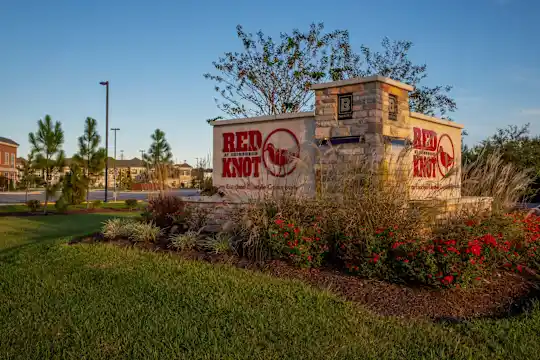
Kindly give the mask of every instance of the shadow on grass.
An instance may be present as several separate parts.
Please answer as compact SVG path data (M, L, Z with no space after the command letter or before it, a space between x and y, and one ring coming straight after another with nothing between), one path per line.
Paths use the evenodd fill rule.
M0 261L7 261L21 251L29 247L41 244L45 245L53 242L63 237L70 238L92 233L100 229L103 222L119 215L114 213L98 214L82 214L47 216L38 216L19 218L6 218L0 219L0 234L2 224L11 225L16 230L4 232L4 240L7 240L7 244L2 248L0 242Z

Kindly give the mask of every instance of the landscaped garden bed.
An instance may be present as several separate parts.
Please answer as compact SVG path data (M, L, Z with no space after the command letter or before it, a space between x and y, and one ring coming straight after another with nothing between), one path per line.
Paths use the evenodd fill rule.
M522 212L466 220L446 224L433 230L430 236L412 242L412 229L395 219L398 224L369 232L367 228L357 227L356 234L333 230L325 218L306 215L304 223L287 219L285 211L268 211L268 204L253 204L231 217L231 223L225 231L217 233L207 231L207 224L212 212L208 209L190 208L178 198L163 196L150 200L147 211L138 219L112 219L107 221L101 232L74 239L72 243L105 242L153 251L168 252L185 259L228 264L286 278L299 279L316 287L329 290L348 300L361 304L379 314L411 318L421 317L436 320L460 321L477 317L502 317L521 312L538 296L538 252L535 244L540 240L540 217ZM257 226L255 213L266 213L269 217ZM243 222L241 226L234 226L234 221ZM250 236L245 231L256 229Z

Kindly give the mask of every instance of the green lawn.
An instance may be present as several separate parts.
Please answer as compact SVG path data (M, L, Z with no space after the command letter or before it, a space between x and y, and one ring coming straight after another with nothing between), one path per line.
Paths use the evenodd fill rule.
M531 359L540 357L540 308L530 316L502 321L478 321L466 326L444 327L427 323L402 321L377 316L340 300L331 294L315 290L299 282L282 280L235 268L180 260L164 254L149 253L103 244L66 246L69 237L95 231L110 214L87 214L81 215L22 218L0 218L0 355L2 359L109 359L384 359L440 359L445 358L464 359Z
M24 204L14 204L12 205L4 205L0 206L0 213L11 212L27 212L29 211L28 207ZM110 202L101 204L101 208L106 209L127 209L124 201L119 201L117 202ZM82 209L86 209L87 207L86 203L78 205L70 205L67 210ZM56 210L54 204L49 203L46 209L50 212L55 212ZM143 206L146 203L139 201L139 207ZM43 211L43 207L42 209L39 211Z

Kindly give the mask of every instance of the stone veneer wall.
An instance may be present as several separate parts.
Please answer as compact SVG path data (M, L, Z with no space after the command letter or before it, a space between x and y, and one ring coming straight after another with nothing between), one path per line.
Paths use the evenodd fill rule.
M383 159L387 140L385 136L408 138L410 133L410 126L408 122L409 111L408 92L412 90L411 86L378 76L368 77L369 78L354 79L322 84L313 86L316 95L315 104L316 138L321 139L340 137L359 136L359 143L351 143L342 146L343 152L352 155L362 155L369 159L379 161ZM338 111L337 107L338 95L352 93L353 97L353 113L351 119L339 120L337 115ZM389 94L397 96L399 112L397 120L388 120ZM393 126L387 126L390 121Z
M207 231L214 232L218 232L222 230L224 225L229 221L230 221L234 211L242 206L247 206L247 203L237 202L232 202L227 200L210 197L209 198L200 200L192 200L189 198L185 198L184 201L187 207L193 209L209 210L209 215L207 227Z

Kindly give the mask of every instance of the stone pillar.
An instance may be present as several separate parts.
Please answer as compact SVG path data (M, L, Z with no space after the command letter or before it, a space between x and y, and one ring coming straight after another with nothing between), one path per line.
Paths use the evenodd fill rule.
M333 144L342 143L343 152L353 155L362 155L368 160L379 162L385 157L385 145L390 137L405 139L409 137L410 129L408 122L409 107L408 102L408 92L413 90L413 87L381 76L372 76L314 85L312 88L316 91L315 114L317 139L329 139ZM349 114L340 113L339 101L345 101L346 106L349 100L339 100L349 95L352 101ZM389 109L394 104L393 108L396 112Z

